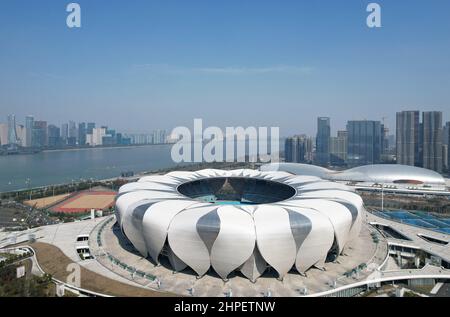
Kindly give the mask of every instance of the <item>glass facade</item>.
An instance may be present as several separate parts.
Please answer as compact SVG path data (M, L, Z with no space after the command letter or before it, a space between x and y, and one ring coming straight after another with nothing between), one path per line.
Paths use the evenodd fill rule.
M319 117L317 123L318 127L316 141L316 164L322 166L326 166L330 165L330 138L331 134L330 123L330 118L326 117Z
M348 137L348 153L347 158L349 166L354 166L375 164L379 164L381 161L381 146L382 130L381 123L378 121L349 121L347 125Z

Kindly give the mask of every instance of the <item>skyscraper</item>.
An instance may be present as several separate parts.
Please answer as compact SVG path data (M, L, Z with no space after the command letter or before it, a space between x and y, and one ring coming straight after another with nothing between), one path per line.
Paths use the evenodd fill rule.
M348 136L348 132L346 131L338 131L337 137L331 137L330 140L330 163L333 165L338 166L345 165L347 160L347 150Z
M61 144L60 128L59 128L54 125L49 125L48 128L48 145L51 147L59 147Z
M76 123L73 121L69 121L68 130L69 138L76 138L77 136Z
M446 125L444 126L443 133L443 144L448 145L450 140L450 122L446 122Z
M33 146L36 147L44 147L48 145L48 139L47 122L45 121L34 121L33 131L33 135L32 138L34 143Z
M442 146L442 160L443 170L448 171L449 169L449 148L447 144L446 144Z
M78 143L80 146L84 146L86 143L86 138L87 132L86 127L86 123L79 123L78 128Z
M72 121L69 121L68 129L68 133L67 144L71 146L75 146L77 142L77 132L76 123Z
M381 161L381 123L378 121L349 121L347 125L348 137L348 143L347 160L349 165L353 166L375 164L379 164Z
M16 124L15 115L9 115L8 118L8 144L12 144L10 145L17 144L18 142L16 127Z
M103 145L103 137L107 136L106 132L107 128L106 127L103 127L99 128L95 128L93 129L92 138L92 143L89 144L92 146L99 146Z
M65 123L63 125L62 123L61 130L61 140L63 145L67 144L67 141L69 136L68 131L69 131L68 129L68 125L69 124Z
M16 124L16 128L17 144L23 147L27 145L25 145L26 137L26 130L24 125Z
M446 144L447 148L447 152L446 161L444 160L443 164L444 164L447 170L449 170L450 168L450 122L447 122L444 129L444 134L443 141L445 146Z
M396 148L397 164L416 166L420 166L421 159L420 156L420 123L419 121L420 111L404 111L397 113L396 119Z
M34 144L33 143L32 137L33 135L34 117L30 115L31 116L26 116L25 122L26 136L25 145L26 147L30 147Z
M93 130L96 126L96 124L91 122L92 123L87 123L87 134L93 134Z
M288 162L298 163L302 163L306 162L305 158L307 145L307 137L305 136L293 136L295 137L290 137L285 140L285 161Z
M2 123L0 123L0 145L3 146L8 144L8 124Z
M316 164L323 166L328 166L330 163L330 139L331 133L330 122L330 118L326 117L319 117L317 121L317 125L318 127L317 131L316 144Z
M422 121L423 127L423 167L437 172L442 174L442 143L443 139L442 122L442 112L432 111L434 112L424 112Z
M165 144L166 142L166 136L167 134L165 130L161 130L157 129L159 130L154 130L152 134L152 141L150 142L143 142L146 143L161 144Z
M388 154L389 150L389 128L386 127L384 123L382 124L381 125L381 152L382 156Z

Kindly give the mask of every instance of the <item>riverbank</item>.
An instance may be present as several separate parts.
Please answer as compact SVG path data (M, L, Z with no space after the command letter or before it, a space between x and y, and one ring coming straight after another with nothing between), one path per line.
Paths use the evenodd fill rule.
M97 180L86 180L79 182L74 182L48 185L37 187L20 189L12 191L0 192L0 199L6 199L11 198L18 201L29 199L36 199L78 191L82 190L86 190L96 186L104 186L113 190L116 190L124 183L135 181L141 177L153 174L165 174L175 170L180 171L194 171L204 169L234 169L255 168L259 166L252 163L239 163L235 162L231 163L223 162L215 162L213 163L197 163L177 165L172 167L140 172L128 177L123 177L119 176Z
M89 180L101 180L118 177L124 172L132 172L137 173L176 166L171 157L171 144L160 145L115 147L102 147L83 149L70 149L45 151L32 155L10 155L0 157L0 164L2 171L0 175L0 192L8 192L39 187L72 183Z
M32 155L36 154L50 152L48 153L55 152L60 152L81 151L85 150L106 149L116 149L133 148L153 146L169 145L173 145L173 143L161 143L159 144L147 144L117 145L93 146L81 146L73 147L51 148L21 148L17 150L8 152L7 150L0 151L0 156L25 155Z
M60 152L81 151L85 150L106 149L120 149L135 148L144 147L157 146L174 145L171 143L162 143L160 144L142 144L122 145L118 145L100 146L90 147L92 146L80 147L70 148L66 148L44 149L40 151L42 152L47 153L56 152Z

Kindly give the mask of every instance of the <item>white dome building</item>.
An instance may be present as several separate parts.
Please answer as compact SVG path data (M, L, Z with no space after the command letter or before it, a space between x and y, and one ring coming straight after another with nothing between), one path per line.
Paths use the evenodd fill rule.
M126 184L120 188L116 201L116 217L122 231L140 253L158 263L162 255L167 257L174 271L181 271L189 267L200 277L212 269L225 281L233 271L238 271L253 282L270 267L274 269L281 280L292 268L303 274L312 267L322 267L327 259L333 259L342 253L348 242L359 236L364 209L362 199L347 186L310 176L298 176L285 172L263 172L251 170L203 170L195 172L174 172L164 175L143 177L138 182Z

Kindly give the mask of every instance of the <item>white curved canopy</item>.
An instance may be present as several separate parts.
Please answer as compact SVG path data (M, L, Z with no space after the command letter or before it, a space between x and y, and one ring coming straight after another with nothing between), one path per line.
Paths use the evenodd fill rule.
M162 253L167 255L174 270L178 271L189 267L202 277L212 268L222 279L227 279L232 272L239 270L248 278L253 281L260 277L269 266L273 268L281 279L293 268L303 274L313 266L322 266L330 251L336 249L339 254L348 243L359 234L362 220L361 214L364 210L361 198L347 186L324 180L316 176L299 176L285 172L248 170L244 169L232 171L210 169L194 172L172 172L166 175L147 176L134 183L126 184L120 189L116 202L116 216L121 229L138 251L145 257L149 256L157 263ZM238 186L241 179L260 180L286 186L292 195L283 200L265 204L247 203L227 205L203 201L183 195L178 191L181 185L190 187L191 182L212 179L216 180L221 178L232 179L232 183ZM271 192L256 193L259 189L253 186L250 194L275 196ZM193 191L205 192L206 182Z

